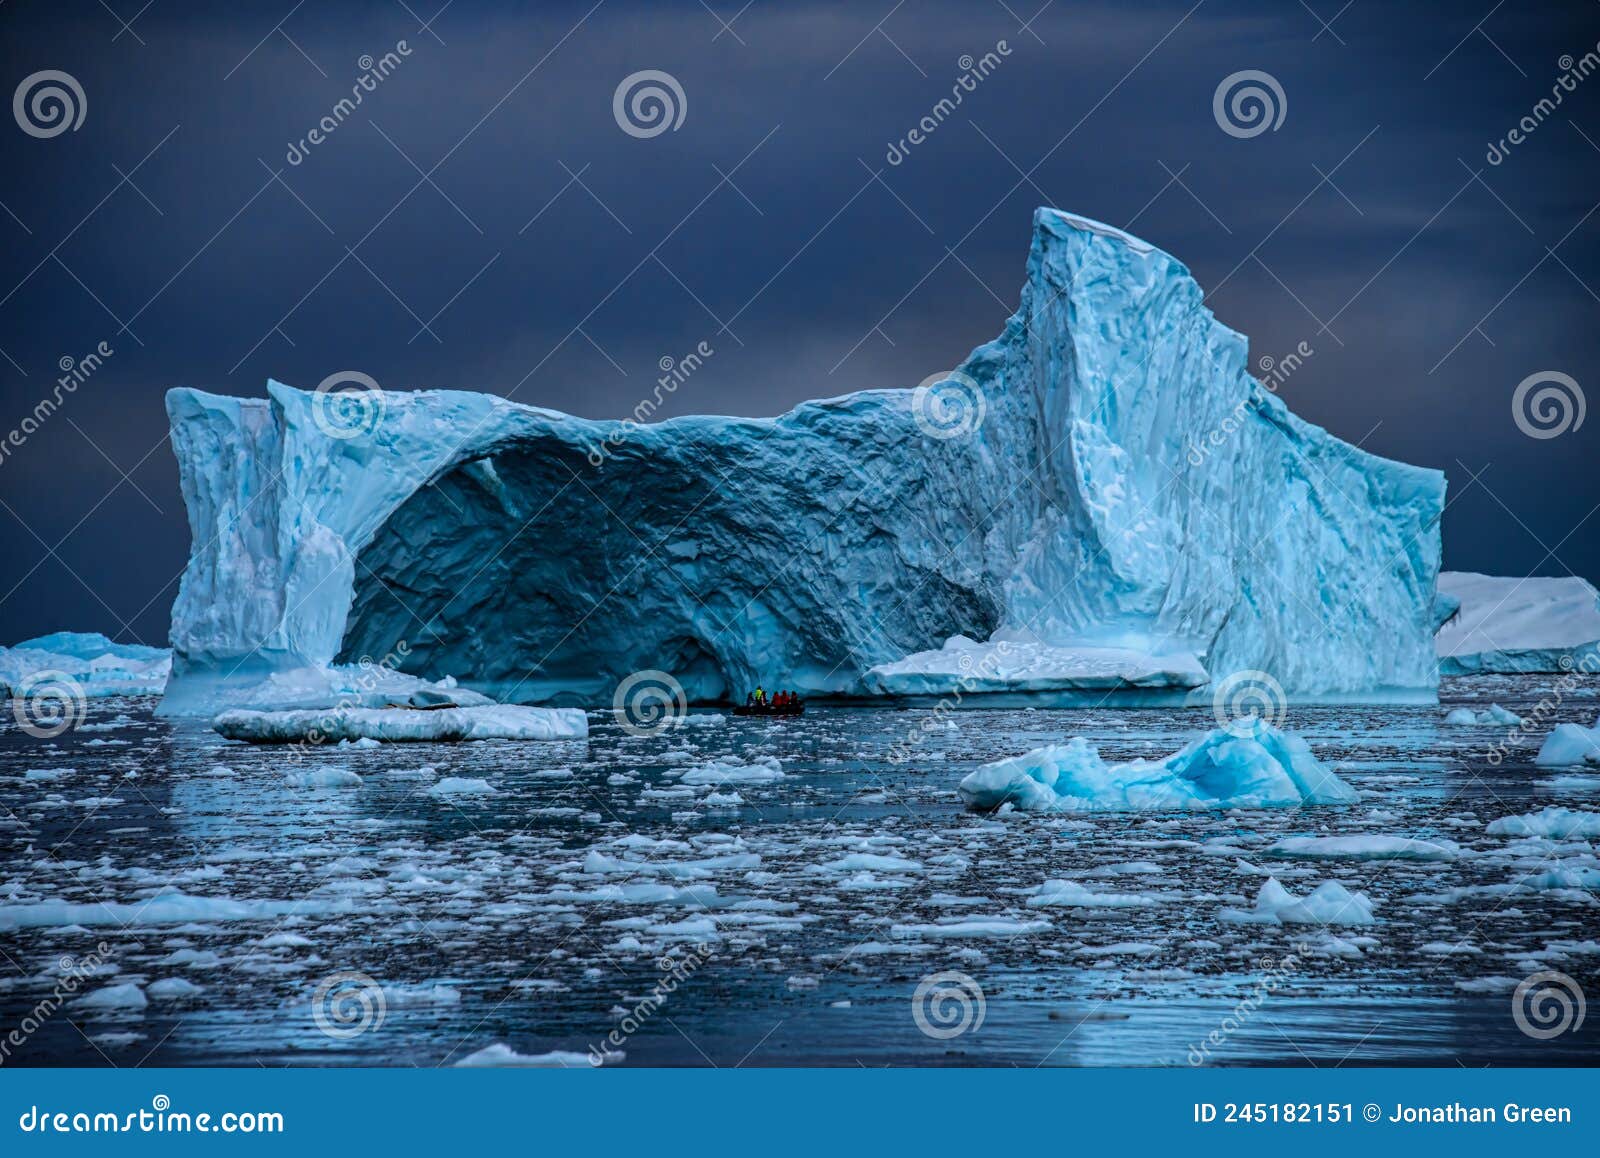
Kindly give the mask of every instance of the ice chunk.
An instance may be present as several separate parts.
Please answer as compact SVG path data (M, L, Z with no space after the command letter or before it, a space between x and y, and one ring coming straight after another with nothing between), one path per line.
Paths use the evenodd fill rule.
M1031 907L1131 908L1152 906L1157 903L1153 898L1141 894L1097 893L1072 880L1046 880L1026 902Z
M1352 803L1359 799L1355 791L1317 761L1304 741L1259 719L1212 731L1165 760L1107 764L1084 737L981 767L962 780L958 791L971 808L992 810L1008 802L1025 811L1128 811L1148 809L1194 809Z
M680 781L683 785L720 787L737 784L761 784L783 779L784 775L780 762L769 757L751 765L713 762L693 768L684 773Z
M1439 572L1438 591L1459 603L1459 610L1437 631L1436 646L1441 674L1454 675L1476 672L1563 672L1589 661L1600 668L1600 593L1583 578L1510 578L1458 572Z
M147 900L125 903L108 901L76 903L57 899L0 905L0 929L77 926L136 926L273 919L295 914L350 910L350 903L319 900L237 900L172 893L162 893Z
M1238 923L1368 925L1376 923L1371 900L1364 893L1353 893L1337 881L1324 881L1305 897L1296 897L1275 878L1270 878L1260 887L1253 910L1223 909L1220 915L1222 920Z
M1474 712L1471 708L1461 707L1448 712L1444 720L1445 724L1455 726L1486 725L1499 725L1509 727L1522 727L1527 721L1495 702L1488 710Z
M487 780L480 778L446 777L426 789L432 795L446 797L495 794L495 790Z
M203 992L203 987L183 978L169 977L154 982L147 986L146 991L149 997L160 1000L180 1000L197 996Z
M565 1051L556 1051L533 1055L522 1055L503 1043L494 1043L456 1061L454 1065L461 1068L568 1068L589 1069L599 1065L621 1063L627 1055L621 1051L611 1051L595 1055Z
M75 1007L81 1010L104 1011L132 1011L145 1009L149 1003L144 991L137 983L127 982L104 987L85 994L76 1000Z
M290 787L304 788L361 788L363 781L358 774L348 769L332 767L321 767L313 769L298 771L291 771L285 779Z
M1442 861L1455 860L1460 854L1460 846L1448 840L1429 841L1395 836L1362 834L1358 835L1319 837L1292 837L1279 840L1266 849L1266 855L1293 858L1320 859Z
M1600 837L1600 813L1578 811L1551 805L1539 812L1502 818L1490 823L1486 830L1489 834L1527 837L1542 837L1564 839Z
M262 744L326 743L365 738L390 742L415 742L501 739L526 741L581 739L588 735L586 714L580 709L556 709L494 704L432 710L356 708L351 709L278 711L232 710L217 715L212 728L227 738Z
M1575 766L1585 764L1600 764L1600 718L1596 718L1595 726L1589 729L1573 722L1557 725L1543 743L1533 762L1539 766L1556 767Z

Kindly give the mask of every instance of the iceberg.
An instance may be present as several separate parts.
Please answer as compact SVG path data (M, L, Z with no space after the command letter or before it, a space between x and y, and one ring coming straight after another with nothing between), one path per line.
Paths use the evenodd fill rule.
M1376 924L1372 903L1365 893L1353 893L1337 881L1325 881L1304 897L1297 897L1274 878L1270 878L1260 887L1253 910L1224 908L1219 915L1223 921L1234 923L1358 925Z
M30 687L39 683L71 680L84 697L161 695L167 685L172 656L168 649L116 643L100 633L58 632L0 648L0 695L27 695Z
M1230 808L1355 803L1359 794L1316 760L1305 741L1256 718L1212 731L1164 760L1108 764L1084 737L1034 750L1021 756L984 765L963 779L957 790L972 809L992 810L1008 803L1021 810L1083 812Z
M1549 806L1539 812L1505 817L1490 823L1485 830L1490 834L1561 839L1565 840L1600 837L1600 813L1573 810L1558 806Z
M432 742L478 740L574 740L588 737L586 714L581 710L494 704L424 710L408 708L343 708L328 710L263 711L236 708L219 714L211 725L224 738L259 744L320 744L368 739L383 742Z
M1575 723L1564 723L1556 726L1544 741L1534 760L1535 765L1547 767L1564 767L1588 764L1600 764L1600 717L1591 729Z
M585 420L475 392L296 389L271 381L262 400L173 389L166 400L194 546L173 611L174 674L165 712L214 712L278 672L318 671L404 650L398 670L421 676L449 673L497 701L563 705L603 703L634 672L668 672L692 704L724 701L772 679L804 694L864 695L963 688L961 659L940 644L954 637L1020 647L1016 668L1001 663L984 689L1185 688L1242 671L1266 672L1293 697L1433 697L1438 678L1432 645L1443 474L1372 456L1295 417L1271 389L1249 376L1246 338L1216 321L1188 270L1173 257L1116 229L1053 209L1036 212L1020 306L998 337L915 389L874 389L804 404L778 418L684 417L656 423Z
M1563 672L1579 667L1592 674L1600 670L1600 592L1582 578L1512 578L1460 572L1440 572L1437 582L1445 616L1435 639L1441 674L1449 676L1485 672Z

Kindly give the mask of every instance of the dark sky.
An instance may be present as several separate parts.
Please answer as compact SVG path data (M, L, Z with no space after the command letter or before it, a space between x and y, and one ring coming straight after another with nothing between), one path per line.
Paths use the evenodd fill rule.
M1529 375L1553 370L1600 390L1600 74L1582 82L1497 166L1485 156L1600 38L1597 3L1104 3L1034 0L666 3L488 4L466 0L197 4L119 0L11 0L0 8L4 92L43 69L69 72L87 98L80 128L43 139L0 117L0 439L51 390L61 362L107 343L114 353L44 426L0 462L0 642L66 627L161 643L189 539L160 397L175 384L259 396L269 375L308 389L335 370L360 369L388 388L467 387L593 417L619 417L651 388L657 362L709 341L717 353L661 413L775 414L806 398L918 382L997 334L1021 287L1032 208L1047 203L1132 229L1190 266L1220 319L1251 337L1252 359L1307 343L1316 351L1281 392L1299 414L1372 451L1446 470L1445 565L1458 569L1600 578L1600 417L1553 439L1532 439L1512 420L1512 392ZM618 82L645 68L671 73L687 98L681 127L647 139L627 135L612 116ZM1248 139L1225 134L1212 114L1220 81L1247 68L1271 73L1286 97L1282 125ZM1011 53L937 130L893 167L884 154L955 85L964 65L1005 41ZM380 57L405 40L410 55L299 165L285 156Z

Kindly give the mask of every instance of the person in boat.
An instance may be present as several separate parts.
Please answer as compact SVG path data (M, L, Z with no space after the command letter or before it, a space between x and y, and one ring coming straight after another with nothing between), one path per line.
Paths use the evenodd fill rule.
M757 707L763 707L767 706L766 701L766 695L763 687L758 686L754 694Z
M782 709L786 703L784 691L778 691L774 697L772 705L775 709Z
M747 697L745 706L748 708L754 708L756 705L755 694L753 693L747 693Z

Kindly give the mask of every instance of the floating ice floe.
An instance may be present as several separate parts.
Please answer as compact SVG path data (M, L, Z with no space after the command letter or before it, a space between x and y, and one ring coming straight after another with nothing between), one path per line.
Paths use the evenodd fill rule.
M275 919L298 913L322 913L353 910L351 901L305 900L237 900L226 898L193 896L172 892L135 902L70 902L62 900L46 900L0 905L0 929L76 926L89 927L107 926L130 927L209 922Z
M1008 803L1027 811L1125 811L1155 809L1201 809L1355 803L1359 794L1316 760L1303 739L1258 720L1237 721L1230 729L1216 729L1163 760L1108 764L1083 736L981 767L962 780L958 791L970 807L987 811Z
M1298 897L1287 889L1275 878L1270 878L1260 887L1253 910L1226 908L1219 914L1222 920L1235 923L1363 925L1376 924L1372 902L1364 893L1353 893L1338 881L1325 881L1306 896Z
M75 1001L75 1008L86 1011L133 1011L145 1009L149 1003L144 990L136 983L126 982L108 986L85 994Z
M1476 711L1467 707L1456 708L1448 713L1444 720L1445 725L1460 726L1487 725L1501 725L1509 727L1520 727L1526 722L1523 718L1495 703L1485 711Z
M290 787L319 789L328 788L360 788L363 782L360 776L352 770L333 767L321 767L299 771L292 771L286 775L286 782Z
M1157 904L1156 899L1142 894L1108 893L1097 893L1074 881L1053 879L1044 882L1027 901L1028 907L1124 908L1147 907Z
M599 1064L616 1064L625 1060L626 1054L622 1051L609 1051L594 1057L588 1054L568 1051L555 1051L534 1055L522 1055L503 1043L493 1043L453 1063L457 1068L569 1068L586 1069L595 1068L597 1056Z
M261 744L327 743L366 738L387 742L427 742L501 739L527 741L583 739L587 736L587 717L582 710L491 704L477 706L430 709L390 708L362 708L282 711L230 710L215 717L212 728L226 738Z
M495 790L487 780L481 778L447 777L430 786L427 790L429 794L440 797L453 797L495 794Z
M1268 856L1311 859L1445 861L1454 860L1462 853L1458 844L1447 840L1434 841L1383 835L1361 834L1344 836L1312 837L1292 837L1279 840L1264 850Z
M1574 722L1557 725L1543 743L1533 762L1539 766L1561 767L1588 764L1600 764L1600 718L1596 718L1595 726L1588 728Z
M37 683L50 683L68 679L86 697L161 695L168 680L172 655L168 649L115 643L99 633L59 632L0 648L0 696L22 692Z
M738 784L761 784L783 779L784 773L778 760L767 756L750 765L714 762L692 768L682 774L680 783L686 785L720 787Z
M1557 806L1551 806L1535 813L1504 817L1490 823L1486 830L1489 834L1564 839L1600 837L1600 813L1579 811Z

